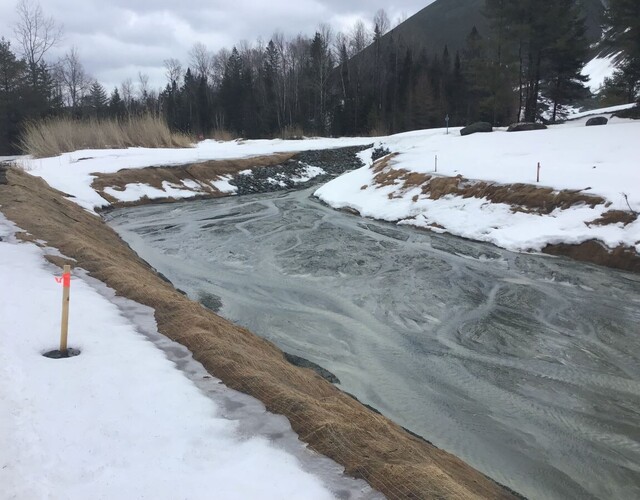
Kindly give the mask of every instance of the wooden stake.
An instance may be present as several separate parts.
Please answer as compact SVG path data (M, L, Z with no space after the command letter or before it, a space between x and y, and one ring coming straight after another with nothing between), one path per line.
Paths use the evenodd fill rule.
M61 331L60 344L60 351L63 355L67 353L68 322L69 316L70 288L70 265L64 265L63 272L63 286L62 309Z
M540 179L540 169L541 167L539 162L538 161L537 168L537 181L535 181L539 183Z
M439 156L435 155L435 170L436 174L438 170L438 157Z

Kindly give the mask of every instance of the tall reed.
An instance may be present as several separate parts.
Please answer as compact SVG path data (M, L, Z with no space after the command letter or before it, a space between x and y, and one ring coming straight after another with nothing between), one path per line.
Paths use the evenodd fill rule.
M52 118L31 122L26 125L22 134L19 145L23 152L38 158L56 156L63 153L84 149L108 149L115 148L140 147L159 148L163 147L182 148L190 147L193 142L186 134L171 132L166 123L163 119L152 115L143 115L124 119L101 119L79 120L68 118Z

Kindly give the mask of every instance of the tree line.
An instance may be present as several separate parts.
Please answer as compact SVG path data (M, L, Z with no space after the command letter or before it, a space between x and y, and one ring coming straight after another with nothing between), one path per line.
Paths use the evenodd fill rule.
M581 71L593 54L586 37L578 0L553 0L540 7L539 0L486 0L484 12L490 27L485 34L474 28L469 32L463 49L450 54L448 47L416 49L397 35L383 9L375 14L371 30L360 20L349 33L335 33L324 24L310 37L301 34L290 38L276 32L268 42L246 43L213 53L200 43L193 46L186 66L176 59L165 60L166 86L158 92L150 87L148 77L141 73L108 92L100 83L86 74L75 47L57 62L46 61L47 51L60 40L60 31L32 0L21 0L18 6L19 20L15 30L17 45L16 49L5 39L0 40L0 151L14 151L22 125L28 120L64 115L80 118L126 117L146 112L164 116L171 129L203 137L225 131L242 137L293 137L301 135L352 135L396 133L407 130L443 126L447 116L451 125L462 125L481 120L502 126L515 121L558 120L567 106L591 98ZM608 104L636 101L640 93L640 3L635 0L610 0L602 45L620 58L619 68L602 89L599 96Z

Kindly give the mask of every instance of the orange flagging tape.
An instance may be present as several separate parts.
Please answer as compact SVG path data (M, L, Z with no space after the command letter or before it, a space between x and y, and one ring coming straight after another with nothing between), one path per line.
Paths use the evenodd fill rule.
M71 274L69 273L64 273L63 276L63 287L68 288L70 287Z

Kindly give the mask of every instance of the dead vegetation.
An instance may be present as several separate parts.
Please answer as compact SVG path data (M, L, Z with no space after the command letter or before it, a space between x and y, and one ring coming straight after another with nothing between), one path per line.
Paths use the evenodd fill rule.
M158 117L151 115L145 115L122 120L114 119L94 119L86 121L75 120L70 118L51 118L33 122L27 124L20 139L20 147L25 154L29 154L37 158L57 156L63 153L86 149L102 149L136 147L160 148L164 147L179 148L186 148L191 146L193 141L186 135L170 131L165 121Z
M634 222L638 219L638 214L634 212L629 211L617 210L611 210L602 214L602 216L595 220L591 221L586 225L597 225L601 226L606 225L622 223L624 227L625 226Z
M547 245L541 252L551 255L568 257L580 261L587 262L622 270L640 273L640 257L633 247L619 246L611 250L599 241L591 240L576 245L562 244Z
M0 186L0 204L5 215L25 230L78 261L77 265L124 296L153 308L159 332L186 346L211 374L221 379L228 386L262 400L269 411L285 415L298 435L315 450L328 456L344 466L348 474L364 479L391 499L424 498L511 498L511 494L455 457L410 434L386 418L366 408L310 370L296 367L287 362L279 349L248 331L232 324L179 293L142 260L103 222L46 185L43 180L16 169L7 171L7 183Z
M237 135L228 130L220 128L216 128L209 135L210 139L222 142L227 142L235 140L239 138Z
M584 204L591 207L606 204L606 200L601 197L584 193L576 190L565 190L557 191L551 188L519 183L515 184L503 184L481 181L474 181L467 179L460 175L452 177L413 172L403 169L394 169L391 165L391 161L394 155L389 155L375 163L373 167L375 187L392 186L399 186L398 191L389 195L390 198L397 198L413 188L420 187L423 196L436 200L448 195L459 196L463 198L473 198L486 199L493 203L501 203L511 205L514 212L522 212L542 214L548 214L557 209L566 209L572 206ZM418 201L419 197L413 196L414 203Z
M196 191L200 197L218 197L224 195L212 186L211 182L227 175L235 175L241 171L265 166L280 165L292 158L296 153L280 153L272 155L230 160L213 160L193 164L165 167L151 167L139 169L123 169L114 173L94 173L95 177L91 187L114 206L118 207L130 205L119 201L105 192L105 188L113 188L117 190L124 190L128 184L142 183L158 189L163 189L163 182L167 182L186 190L190 188L183 186L182 181L194 181L201 185L201 191ZM154 203L165 201L173 201L172 197L164 199L153 199ZM132 204L144 204L146 200L141 200Z

